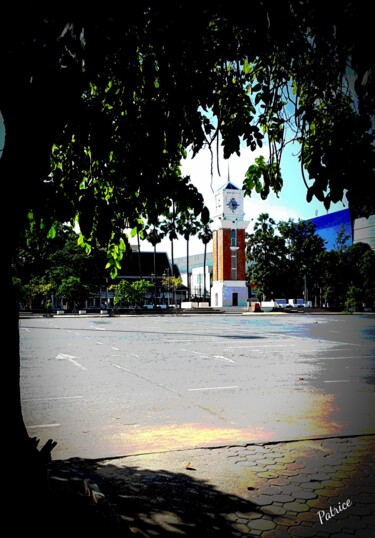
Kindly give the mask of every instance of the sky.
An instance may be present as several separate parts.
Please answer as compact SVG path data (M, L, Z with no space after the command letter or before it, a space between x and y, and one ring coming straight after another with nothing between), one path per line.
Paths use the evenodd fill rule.
M332 204L328 212L323 204L314 198L309 204L306 200L306 188L303 181L297 156L293 154L292 149L286 149L281 165L284 185L278 198L271 192L266 200L262 200L258 194L254 192L251 197L245 196L244 201L245 220L250 222L246 231L250 233L256 220L261 213L267 213L277 222L291 218L296 221L300 219L304 220L343 209L347 206L342 203ZM192 182L202 194L212 217L214 213L215 192L227 182L229 173L230 181L241 189L246 171L259 155L268 156L268 149L264 148L252 152L247 148L243 148L240 156L234 155L228 160L220 159L220 176L214 163L214 172L211 184L211 156L208 150L201 151L194 159L189 158L183 163L182 174L190 176ZM201 254L205 251L202 242L196 237L192 237L189 242L189 255ZM174 258L186 256L186 241L182 238L174 242ZM171 246L169 239L165 238L157 247L158 252L167 252L170 257ZM152 246L143 241L141 245L142 250L153 250ZM212 251L212 242L207 245L207 252Z

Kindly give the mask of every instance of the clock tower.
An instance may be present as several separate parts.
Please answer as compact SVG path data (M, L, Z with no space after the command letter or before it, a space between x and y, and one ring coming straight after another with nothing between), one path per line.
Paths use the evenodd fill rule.
M245 232L249 222L244 220L244 212L243 205L245 192L229 181L215 193L215 210L213 228L213 284L211 292L211 306L217 307L230 306L247 306L248 290L246 284L246 252Z

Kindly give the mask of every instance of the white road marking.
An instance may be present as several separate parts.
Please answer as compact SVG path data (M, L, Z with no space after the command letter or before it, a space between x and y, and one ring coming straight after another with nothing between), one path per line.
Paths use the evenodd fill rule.
M26 332L30 332L30 329L22 327L20 328L26 331Z
M56 356L56 359L63 359L61 360L65 359L66 360L70 358L75 358L75 357L68 354L60 353Z
M76 357L66 354L61 353L57 355L56 358L57 359L67 360L76 366L84 370L88 370L86 368L81 365L81 364L74 360Z
M202 358L206 358L210 359L211 358L228 361L229 362L233 363L237 362L233 360L220 355L207 355L197 351L190 351L190 353L197 355ZM187 350L183 349L180 350L187 353Z
M97 344L100 345L104 345L103 342L99 341L97 341Z
M61 397L54 397L36 398L25 399L21 400L24 402L35 401L43 401L56 400L75 399L80 399L84 397L82 396L63 396Z
M140 356L137 354L132 353L131 355L138 358Z
M328 383L334 383L345 382L349 382L351 381L347 379L345 380L326 380L323 382Z
M225 346L226 348L231 349L237 349L250 348L254 350L255 351L260 351L265 348L285 347L296 347L296 345L294 344L273 344L271 345L263 345L260 347L254 347L254 345L236 346Z
M117 367L115 368L121 369L130 373L132 372L130 370L123 367L119 365L112 363L112 366Z
M340 345L344 345L342 344L353 346L359 346L368 345L364 343L365 344L353 343L347 342L329 341L322 341L325 343ZM369 345L371 345L370 343Z
M104 331L107 329L105 328L99 327L95 327L97 331L98 330Z
M259 346L260 348L279 347L296 347L296 344L266 344Z
M218 387L211 387L193 388L189 388L186 390L191 391L195 391L214 390L223 390L239 388L238 386L220 386Z
M60 427L60 424L58 423L53 423L51 424L45 424L37 425L27 426L28 429L41 428L47 428L56 427Z
M227 361L232 363L236 363L237 362L233 360L223 356L219 355L214 355L213 357L217 359L219 359Z
M330 352L337 352L352 351L352 348L342 348L338 349L330 349Z
M366 358L370 359L372 357L364 355L359 355L357 356L337 356L331 357L318 357L319 360L334 360L341 359L339 360L352 359L357 359ZM316 358L317 357L314 357L314 361Z
M83 370L87 370L87 368L86 368L76 361L74 359L70 358L71 359L68 359L71 363L79 368L81 368Z
M120 351L120 349L116 347L112 346L112 349L116 351Z

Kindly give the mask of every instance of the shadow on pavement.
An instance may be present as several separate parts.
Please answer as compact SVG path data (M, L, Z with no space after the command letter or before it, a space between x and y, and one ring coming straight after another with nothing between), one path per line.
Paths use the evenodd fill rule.
M90 476L87 478L88 460L80 470L80 460L75 458L73 466L71 460L65 461L52 466L51 483L57 511L56 519L60 520L59 531L73 529L89 532L96 537L105 528L105 536L146 536L171 537L177 535L193 538L198 536L228 538L236 536L236 519L241 517L241 513L255 512L260 509L253 503L237 496L224 494L207 482L194 478L194 469L190 470L191 475L161 470L155 471L133 467L120 467L106 463L105 470L101 466L100 475L96 471L96 463L90 467ZM93 492L94 499L87 496L87 484ZM80 484L84 490L83 484L86 484L86 495L80 494ZM70 519L77 520L72 528Z

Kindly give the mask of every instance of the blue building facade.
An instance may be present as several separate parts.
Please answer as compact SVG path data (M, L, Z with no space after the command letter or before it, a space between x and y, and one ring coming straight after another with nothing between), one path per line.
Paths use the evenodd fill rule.
M338 233L342 230L347 237L346 246L351 246L353 243L353 225L349 209L345 209L313 218L307 220L316 226L316 232L325 242L325 248L328 250L333 250L337 242Z

